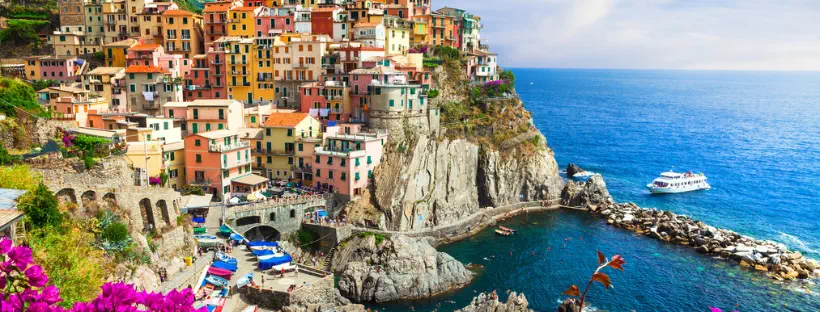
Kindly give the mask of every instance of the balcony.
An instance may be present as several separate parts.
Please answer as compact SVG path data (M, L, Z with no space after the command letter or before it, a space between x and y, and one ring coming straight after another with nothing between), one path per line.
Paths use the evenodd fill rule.
M219 59L215 59L215 60L210 61L210 64L216 65L220 65L224 64L224 60Z
M238 82L234 83L232 83L229 85L235 87L240 86L249 86L251 85L250 82Z
M183 40L191 40L190 36L184 36L184 35L180 38Z
M159 105L153 102L147 102L149 103L144 103L142 106L143 110L157 110L161 107Z
M301 69L305 69L309 68L310 65L314 65L313 64L301 63L296 63L291 65L293 66L291 67Z
M246 71L231 71L232 73L232 75L248 75L248 72Z
M258 76L257 79L258 82L264 82L273 81L273 77L271 76Z
M208 24L221 24L226 23L226 20L220 19L216 20L206 20L205 23Z
M232 65L246 65L249 63L245 60L231 60L230 63Z
M247 148L250 146L250 142L241 141L229 145L213 144L209 144L208 148L209 152L227 152L234 151L240 149Z
M294 156L295 154L295 150L284 150L286 149L280 150L271 150L261 149L260 151L265 154L275 156Z
M313 168L312 166L308 164L306 164L299 166L295 165L291 166L292 171L296 172L297 173L313 173Z

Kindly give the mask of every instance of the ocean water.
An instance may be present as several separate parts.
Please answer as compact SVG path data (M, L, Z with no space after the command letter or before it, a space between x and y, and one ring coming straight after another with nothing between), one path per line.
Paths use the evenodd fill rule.
M517 77L517 89L562 166L571 162L603 175L616 201L632 201L644 207L653 207L688 214L707 223L761 238L776 240L818 259L820 254L820 72L746 72L513 69ZM476 280L466 288L428 300L392 303L372 307L385 311L450 311L465 306L478 292L496 290L502 293L511 290L525 293L536 311L554 311L562 298L560 294L570 284L583 285L596 266L596 248L608 255L618 253L626 257L626 272L610 272L614 288L607 290L595 284L587 302L600 311L708 311L709 306L746 311L820 311L820 296L793 286L774 284L765 277L732 264L699 255L688 248L670 245L605 225L603 221L582 213L562 211L519 216L503 224L520 230L519 236L499 237L489 229L472 238L439 248L466 263L481 264ZM713 189L708 191L660 196L649 194L643 187L664 170L705 172Z

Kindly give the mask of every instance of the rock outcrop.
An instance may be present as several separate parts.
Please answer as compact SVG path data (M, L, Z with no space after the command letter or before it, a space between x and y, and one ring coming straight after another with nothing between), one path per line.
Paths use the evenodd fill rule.
M367 311L363 305L357 304L340 305L332 304L323 304L319 305L295 306L287 306L282 309L282 311L287 312L363 312Z
M514 292L510 293L509 297L506 303L499 302L498 297L495 292L488 294L482 293L475 297L469 305L454 312L532 312L534 311L528 308L529 303L523 293L519 295Z
M580 312L580 301L576 298L569 298L562 302L558 309L558 312Z
M601 175L596 174L591 177L585 182L568 181L563 190L561 196L561 201L563 205L574 207L588 207L597 210L598 208L612 203L612 199L606 187L606 185Z
M575 175L577 173L581 173L586 171L575 164L569 163L566 169L566 175L567 177L571 177Z
M558 198L563 185L551 150L544 148L527 157L519 157L515 148L499 151L479 146L465 139L453 140L444 139L440 141L421 135L417 140L404 142L395 152L387 154L375 175L373 203L384 214L379 227L392 230L413 230L449 224L477 212L484 207L496 207L526 201Z
M397 236L385 238L378 244L376 235L361 235L348 240L341 246L333 260L334 270L342 272L338 285L341 295L355 302L383 302L402 299L427 298L446 291L462 287L472 280L473 274L461 263L449 255L437 251L424 239Z

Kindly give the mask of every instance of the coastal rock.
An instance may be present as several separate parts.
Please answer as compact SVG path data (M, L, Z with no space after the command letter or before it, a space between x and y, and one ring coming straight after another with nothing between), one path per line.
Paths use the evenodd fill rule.
M595 206L601 206L606 205L611 202L611 198L601 175L595 175L583 183L568 181L561 194L561 201L563 205L574 207L582 207L589 208Z
M528 301L523 293L519 295L512 291L505 303L500 302L498 296L495 291L490 294L482 293L473 298L472 302L467 306L453 312L532 312L534 311L528 308Z
M338 305L330 304L320 304L318 305L295 305L287 306L282 309L283 312L363 312L367 311L363 305L357 304Z
M566 172L566 176L568 177L572 177L577 173L585 172L585 170L574 164L571 163L567 165Z
M576 298L569 298L562 302L558 308L558 312L579 312L580 310L580 301Z
M453 289L463 287L472 280L473 274L462 264L447 254L436 251L427 240L402 236L393 236L385 239L377 246L375 236L357 236L344 243L337 252L333 267L342 272L338 285L341 295L355 302L383 302L392 300L426 298Z

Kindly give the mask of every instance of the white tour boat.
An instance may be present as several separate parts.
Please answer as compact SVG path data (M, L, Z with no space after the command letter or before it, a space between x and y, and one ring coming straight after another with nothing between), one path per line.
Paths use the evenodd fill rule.
M680 193L700 190L711 189L710 185L706 182L706 178L704 174L700 173L694 173L690 172L684 173L678 173L670 171L662 173L660 177L656 179L645 187L652 193L666 194L667 193Z

